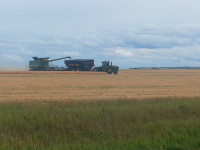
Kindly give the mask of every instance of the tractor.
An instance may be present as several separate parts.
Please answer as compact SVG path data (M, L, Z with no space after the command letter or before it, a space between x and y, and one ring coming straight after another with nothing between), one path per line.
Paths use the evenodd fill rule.
M110 61L103 61L102 64L103 65L99 67L95 67L92 71L103 72L107 72L109 74L113 74L111 73L117 74L119 69L119 67L114 65L112 65L112 61L110 64Z

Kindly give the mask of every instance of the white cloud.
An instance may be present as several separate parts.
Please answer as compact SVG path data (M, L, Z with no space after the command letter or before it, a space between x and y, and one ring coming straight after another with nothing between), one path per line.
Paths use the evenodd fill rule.
M75 57L80 56L80 53L76 51L70 51L64 50L59 52L53 51L49 52L49 55L53 55L55 57L56 56L57 57L61 57L68 56Z
M132 57L133 55L133 53L129 50L121 48L116 48L114 51L117 56L122 57Z
M83 58L93 58L96 60L109 59L113 59L121 65L127 67L131 63L138 66L155 65L171 66L182 65L199 65L200 51L200 23L199 19L200 9L200 0L153 0L149 1L145 0L89 0L85 1L81 0L51 0L53 1L45 0L1 0L0 11L0 49L1 63L8 64L7 60L18 61L22 61L21 65L26 65L28 60L33 56L44 57L48 56L52 58L59 57L68 56ZM12 66L18 63L11 63Z
M22 48L21 47L18 51L18 54L25 56L34 56L35 55L34 51L29 50Z
M16 44L10 43L9 42L11 41L7 41L5 42L0 42L0 51L3 51L7 49L16 49L20 47Z
M120 30L93 32L66 37L41 36L37 36L26 38L8 38L7 36L5 41L1 35L0 54L4 58L1 62L6 59L18 61L23 60L23 65L27 65L28 60L30 60L32 56L45 57L57 58L66 56L70 56L75 59L78 58L83 58L94 59L100 62L101 61L107 59L113 60L113 63L117 62L120 66L126 68L132 66L192 66L190 65L196 66L200 65L199 61L200 55L200 26L199 28L191 26L183 26L179 28L177 26L167 27L154 24L154 26L143 26L139 28L127 30ZM184 29L184 33L180 32ZM12 65L16 65L16 63L12 63Z
M90 47L94 47L98 46L97 42L95 42L90 40L86 40L82 42L84 43L82 44L86 44L85 45Z
M23 61L22 57L21 57L17 55L3 54L2 56L5 60L10 61L19 62L23 62Z

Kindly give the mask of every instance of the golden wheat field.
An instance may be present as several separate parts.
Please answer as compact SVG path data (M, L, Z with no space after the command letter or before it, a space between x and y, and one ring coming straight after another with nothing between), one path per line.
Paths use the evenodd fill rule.
M164 97L200 97L200 70L120 70L118 75L109 75L105 73L83 72L40 72L18 71L0 71L0 101L56 101L79 100L108 100L125 99L123 98L132 99L142 99Z

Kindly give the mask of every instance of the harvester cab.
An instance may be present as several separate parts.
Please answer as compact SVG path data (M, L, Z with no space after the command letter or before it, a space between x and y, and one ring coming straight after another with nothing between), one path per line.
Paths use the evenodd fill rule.
M49 59L50 57L41 58L35 57L31 57L35 60L33 61L49 61Z

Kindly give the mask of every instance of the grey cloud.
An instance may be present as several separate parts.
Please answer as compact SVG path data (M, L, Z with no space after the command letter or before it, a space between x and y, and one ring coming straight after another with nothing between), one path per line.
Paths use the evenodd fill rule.
M4 57L4 59L0 60L0 64L5 64L6 61L14 61L13 58L23 61L20 64L24 66L28 63L32 56L44 57L48 56L52 58L66 56L72 56L72 58L94 58L98 64L105 59L112 59L121 66L119 67L127 68L133 66L187 66L191 65L196 66L200 65L199 61L200 53L200 39L198 35L200 35L198 28L193 29L192 27L179 28L175 27L162 27L154 25L153 27L149 27L145 28L146 26L139 28L127 30L117 31L108 31L92 32L84 34L81 34L69 37L56 37L46 36L48 37L40 36L32 37L24 39L23 38L17 39L12 38L5 40L1 37L0 46L0 55ZM180 32L184 29L184 33Z
M23 58L17 55L16 55L2 54L4 55L0 55L5 59L6 59L10 61L15 61L12 63L17 62L23 62Z
M94 58L98 64L105 59L112 59L122 67L127 68L130 66L164 65L169 66L193 65L195 66L199 65L200 49L200 31L199 10L200 0L153 0L149 1L143 0L94 0L89 0L85 1L81 0L20 0L1 0L0 11L0 55L3 59L0 59L0 67L6 64L21 66L27 65L32 56L45 57L45 56L54 57L63 57L59 55L70 55L76 58ZM15 63L9 63L14 61L12 55L15 58L22 58L22 62Z

